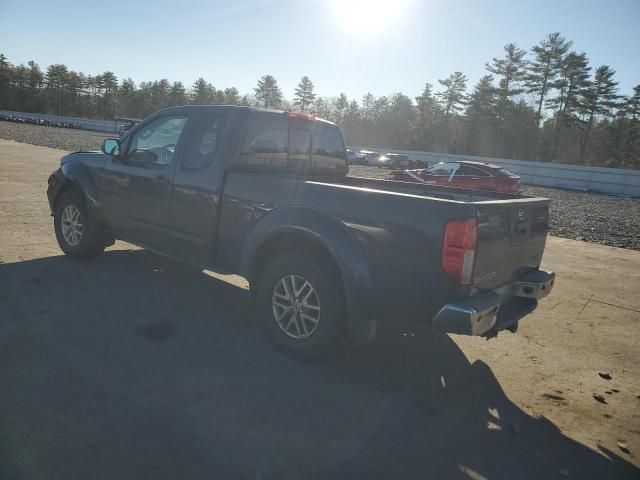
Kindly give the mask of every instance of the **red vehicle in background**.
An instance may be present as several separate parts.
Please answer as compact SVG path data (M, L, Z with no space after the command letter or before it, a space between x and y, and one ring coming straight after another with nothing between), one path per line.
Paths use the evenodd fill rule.
M442 162L426 169L402 170L397 170L390 172L389 177L391 179L432 185L456 187L477 190L493 191L503 193L519 193L521 189L521 178L501 166L492 164L469 161L457 161L455 162Z

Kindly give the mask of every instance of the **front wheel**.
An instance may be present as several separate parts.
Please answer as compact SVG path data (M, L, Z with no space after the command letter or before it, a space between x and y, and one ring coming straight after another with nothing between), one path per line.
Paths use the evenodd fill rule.
M56 202L54 214L54 227L57 241L60 247L66 255L79 258L93 258L102 252L106 246L105 242L101 241L99 229L94 223L81 196L75 192L71 191L66 193Z
M343 337L345 315L344 298L339 278L326 264L300 253L292 253L278 256L269 263L260 278L257 294L257 304L260 320L270 338L277 347L294 356L307 359L316 358L326 355L339 346Z

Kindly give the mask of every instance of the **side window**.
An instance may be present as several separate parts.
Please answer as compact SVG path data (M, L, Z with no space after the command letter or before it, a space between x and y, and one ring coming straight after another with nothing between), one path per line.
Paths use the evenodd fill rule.
M444 164L440 164L432 167L428 169L431 174L439 176L449 176L451 173L451 169L449 168Z
M346 163L346 151L342 137L338 128L334 126L317 123L315 127L313 136L312 159L312 167L322 169L344 167Z
M216 113L203 116L198 122L189 138L188 145L185 150L181 165L184 170L195 170L205 168L213 164L215 160L217 150L225 127L227 122L227 115L223 113Z
M163 116L153 121L134 134L130 142L126 158L127 160L141 163L159 165L170 165L178 142L187 120L187 116Z
M256 114L250 119L241 152L240 158L240 162L247 165L258 166L286 167L288 154L288 123L286 118L282 118L267 114L267 115Z
M456 174L456 176L476 177L489 176L489 175L482 171L474 167L466 166L467 165L462 165L458 170Z
M291 127L289 131L289 150L290 156L295 157L295 159L304 159L308 160L311 148L311 134L308 130L299 128Z

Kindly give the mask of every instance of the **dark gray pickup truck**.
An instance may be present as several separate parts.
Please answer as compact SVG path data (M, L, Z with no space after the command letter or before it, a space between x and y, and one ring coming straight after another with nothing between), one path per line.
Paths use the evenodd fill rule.
M347 339L357 344L374 338L378 321L411 318L450 333L493 337L501 330L516 330L519 319L533 310L554 285L554 273L539 270L548 230L548 203L546 199L346 176L348 166L342 132L333 124L304 114L227 106L186 106L166 109L151 116L119 138L104 140L102 152L73 153L61 158L61 167L49 177L47 194L53 214L56 237L65 254L86 259L98 255L117 238L201 267L244 276L249 281L260 320L276 345L299 356L318 356Z

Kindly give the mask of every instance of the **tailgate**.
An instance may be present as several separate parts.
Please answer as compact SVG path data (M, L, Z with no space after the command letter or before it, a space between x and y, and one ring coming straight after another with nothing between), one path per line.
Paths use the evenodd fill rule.
M511 281L530 270L540 266L545 245L549 219L549 200L542 198L529 198L497 201L477 202L478 238L477 250L472 284L480 288L495 288Z

